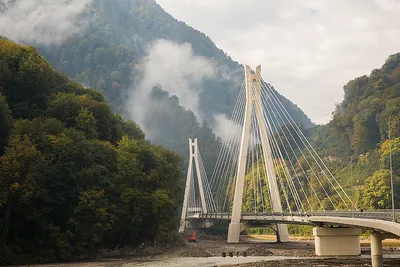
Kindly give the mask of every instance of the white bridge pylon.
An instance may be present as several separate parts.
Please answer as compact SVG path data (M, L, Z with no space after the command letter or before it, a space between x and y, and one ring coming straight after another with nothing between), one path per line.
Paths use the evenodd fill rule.
M183 232L186 227L186 219L187 215L190 215L204 213L204 214L211 213L215 213L217 209L211 192L211 188L209 183L200 153L198 146L197 138L193 140L189 138L189 161L187 174L185 191L184 195L184 199L180 223L179 232Z
M208 218L222 218L226 215L231 220L228 233L228 242L233 243L239 242L240 233L244 228L260 226L260 224L254 224L250 217L256 219L271 213L273 217L288 214L309 217L309 212L322 211L358 210L354 200L349 196L308 140L302 129L301 121L295 121L289 112L285 107L282 96L277 93L273 87L262 79L260 65L254 71L245 65L245 78L240 89L234 109L225 128L225 134L222 138L222 146L209 182L207 178L196 141L189 140L190 156L180 231L184 230L187 220L204 220ZM283 242L289 241L287 228L283 222L278 220L274 220L261 227L270 227L276 231L278 241Z
M242 229L241 218L244 186L245 184L246 168L248 156L248 152L251 130L251 122L252 112L255 112L256 118L258 122L262 149L265 165L271 199L272 212L282 213L282 206L275 173L272 154L269 139L267 132L267 123L263 111L261 99L261 66L257 67L254 74L247 64L245 67L245 93L246 101L243 127L240 145L238 167L233 204L231 221L228 232L228 243L238 243L240 235ZM288 242L289 240L287 225L277 223L276 228L278 241L283 242Z

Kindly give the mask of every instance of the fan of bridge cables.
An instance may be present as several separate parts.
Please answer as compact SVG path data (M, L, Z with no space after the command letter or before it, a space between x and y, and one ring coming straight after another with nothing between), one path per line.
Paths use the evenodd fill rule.
M264 213L273 212L267 172L267 164L272 162L276 178L283 211L304 214L310 211L343 210L357 209L351 199L307 139L301 127L295 121L283 104L283 97L278 94L272 86L260 78L261 84L261 89L258 93L253 79L251 88L250 88L253 99L250 121L250 133L248 141L242 211L244 213ZM238 169L238 162L246 110L246 89L245 82L243 82L229 124L223 137L223 144L210 180L210 185L218 212L231 212ZM269 146L262 142L262 130L267 132ZM264 157L264 153L271 155L273 160ZM261 111L262 116L256 116L256 110ZM261 118L264 122L257 120ZM266 129L262 129L263 125Z

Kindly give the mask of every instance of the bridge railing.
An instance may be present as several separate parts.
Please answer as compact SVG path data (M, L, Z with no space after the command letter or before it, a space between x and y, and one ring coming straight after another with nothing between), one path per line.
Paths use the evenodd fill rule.
M305 213L292 213L288 212L276 213L242 213L242 217L254 217L255 220L262 220L266 217L283 217L298 216L302 217L323 216L339 217L354 218L377 219L388 221L393 221L393 210L384 210L380 210L352 211L313 211ZM188 219L208 219L231 219L231 212L222 212L220 213L200 213L188 215ZM394 214L395 220L400 219L400 209L395 209Z

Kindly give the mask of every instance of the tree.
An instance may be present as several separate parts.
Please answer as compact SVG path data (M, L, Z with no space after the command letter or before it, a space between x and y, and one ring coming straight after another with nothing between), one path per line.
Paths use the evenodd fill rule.
M383 143L382 144L380 148L381 157L380 159L381 163L381 167L385 169L390 169L390 152L392 155L392 162L393 170L394 174L400 176L400 137L399 137L392 140L391 141L387 140Z
M13 207L18 205L20 203L28 203L32 197L40 195L43 192L39 185L42 178L44 163L42 155L36 148L28 136L24 135L24 136L17 135L10 137L8 146L6 149L5 155L0 158L0 173L2 174L0 177L0 209L4 215L4 219L0 235L0 245L4 245L12 224L13 226L12 217ZM13 218L18 221L18 215Z
M88 254L93 253L96 248L103 243L104 237L104 232L110 228L109 208L109 204L103 190L89 190L80 193L78 204L71 217L68 222L75 228L75 238L77 242L75 249L80 254Z
M4 148L6 144L9 132L12 126L12 119L11 112L8 106L6 99L0 90L0 155L2 155L4 151Z
M55 95L52 100L48 103L47 114L48 116L56 118L62 122L65 126L70 127L74 127L76 124L76 120L83 106L77 95L70 93L62 93L60 92Z
M48 94L58 87L55 83L57 76L51 67L33 47L22 47L8 40L0 40L0 59L2 77L0 79L0 86L4 95L7 99L10 108L15 118L32 118L39 115L46 105Z
M131 121L127 121L122 124L122 126L123 130L125 135L126 135L131 139L139 139L143 140L145 139L145 135L144 133L135 122Z
M77 129L83 131L89 139L96 139L98 135L97 130L97 126L95 116L94 118L93 113L86 108L82 108L75 120L76 126Z
M382 169L377 171L371 176L367 179L363 196L364 202L364 207L368 209L385 209L391 206L390 174L390 170Z

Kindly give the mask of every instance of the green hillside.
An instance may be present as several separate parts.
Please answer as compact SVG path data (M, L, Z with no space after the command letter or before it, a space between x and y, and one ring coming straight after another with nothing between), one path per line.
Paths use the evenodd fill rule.
M93 256L99 248L114 248L151 242L167 242L176 238L177 217L182 197L182 159L177 153L152 145L144 139L144 134L134 122L124 120L105 103L102 94L91 89L86 89L54 70L33 47L21 46L6 40L0 40L0 230L0 264L13 264L76 260Z
M391 179L390 154L392 154L392 162L395 208L399 208L400 202L400 53L389 57L382 68L374 70L370 76L364 76L354 79L344 86L345 96L343 102L337 106L332 121L326 125L313 127L307 130L308 138L311 142L353 202L357 208L365 210L388 209L392 208L391 199ZM294 171L290 174L293 179L297 178L303 187L296 189L302 194L307 194L308 200L302 196L302 204L309 210L308 201L313 210L321 210L320 202L327 211L335 209L327 194L338 204L338 209L348 209L339 198L335 188L323 180L326 193L318 192L321 188L318 176L323 177L322 171L305 147L301 146L302 153L296 148L296 157L284 155L283 159L275 158L275 172L278 176L285 177L283 173L283 162L289 166L294 166ZM244 196L243 211L248 212L270 210L270 199L266 198L261 201L260 193L254 185L254 177L260 177L264 184L267 184L265 169L253 162L253 166L246 175ZM288 204L293 211L297 209L292 194L288 194L288 202L285 201L284 194L280 186L281 203L284 209L288 210ZM292 228L292 234L303 234L303 228ZM268 187L263 187L263 194L268 195ZM313 193L313 187L318 193L318 200ZM282 145L281 151L289 150ZM310 164L305 164L305 158ZM276 135L282 134L278 131Z
M220 65L226 67L228 73L242 70L238 63L234 62L227 57L223 51L215 47L214 43L205 35L181 22L176 20L168 14L153 0L100 0L94 2L86 17L90 24L83 36L74 36L65 41L60 47L39 49L53 66L77 80L103 91L107 99L113 107L117 108L123 105L124 98L128 96L127 90L134 81L141 78L134 75L133 80L131 74L135 67L145 55L149 44L154 40L163 39L172 41L180 44L186 42L190 43L195 55L200 55L216 61ZM236 97L234 86L234 81L208 81L200 100L203 112L211 119L213 114L217 112L229 112ZM116 82L122 86L117 93L112 85Z
M365 208L390 208L390 174L389 157L390 153L389 132L389 124L391 132L393 161L393 171L396 188L396 205L400 204L397 197L400 193L399 181L400 177L400 69L400 53L389 57L382 68L373 70L369 76L362 76L351 81L344 86L345 97L342 103L337 106L332 121L326 125L315 127L309 130L309 137L313 144L329 163L336 175L353 195L356 201Z
M214 114L231 114L242 81L244 77L242 66L232 60L205 35L182 22L178 21L168 14L153 0L99 0L94 2L89 11L83 15L89 22L88 28L81 34L69 38L60 45L52 47L39 47L39 50L54 67L80 83L96 89L104 94L106 102L110 104L114 111L120 112L129 118L135 118L135 114L129 113L130 105L135 91L144 74L140 72L140 65L147 55L148 46L154 41L161 39L170 41L178 44L187 43L191 45L194 56L200 56L204 57L216 66L216 75L212 77L205 77L202 81L202 89L199 93L199 114L186 121L192 128L183 126L178 134L170 130L172 125L176 125L180 117L186 117L182 107L174 111L175 117L166 118L163 124L159 125L150 120L157 120L174 107L169 106L174 100L165 98L162 106L168 106L165 110L161 110L159 115L153 113L147 117L145 123L151 124L155 132L164 133L175 138L175 145L171 140L167 141L162 135L150 138L155 142L181 152L186 156L187 152L181 144L187 144L187 137L196 137L196 127L200 127L202 121L206 120L212 129L214 126ZM282 96L285 105L297 122L307 128L312 127L313 123L298 107ZM206 143L213 144L213 135L208 135L206 140L201 139L199 144ZM207 151L214 147L205 147Z

